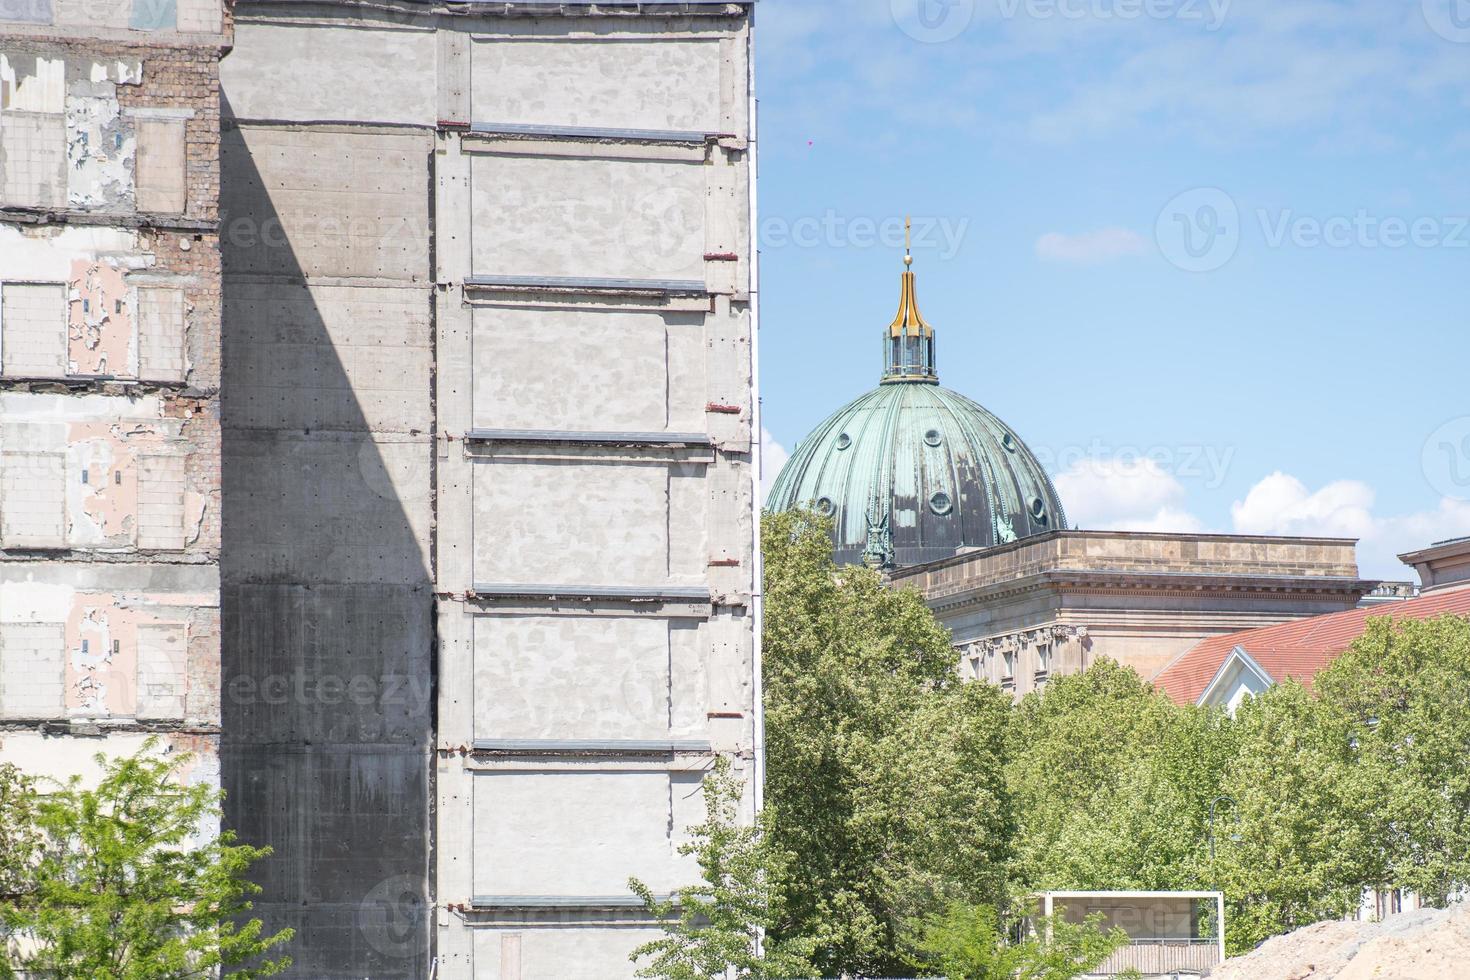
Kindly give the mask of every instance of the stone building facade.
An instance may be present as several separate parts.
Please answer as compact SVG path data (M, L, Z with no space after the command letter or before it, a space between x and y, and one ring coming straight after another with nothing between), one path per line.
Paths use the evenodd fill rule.
M0 2L0 760L58 778L91 772L94 753L127 754L156 734L165 750L190 753L185 779L219 784L220 682L219 563L221 533L219 167L218 65L231 36L228 13L217 0L75 2L71 0Z
M374 3L238 3L234 50L222 65L225 358L223 614L227 815L244 840L272 844L256 908L270 927L295 926L294 977L602 980L633 975L628 952L655 932L625 886L632 874L664 893L696 877L676 849L703 815L699 781L720 752L758 783L755 400L754 135L750 3Z
M967 677L1000 685L1018 697L1045 684L1050 677L1080 672L1103 656L1130 667L1149 681L1182 653L1209 637L1355 608L1379 583L1359 577L1354 540L1255 536L1082 531L1060 531L997 548L961 553L943 560L896 570L889 576L894 587L920 589L939 620L950 629Z

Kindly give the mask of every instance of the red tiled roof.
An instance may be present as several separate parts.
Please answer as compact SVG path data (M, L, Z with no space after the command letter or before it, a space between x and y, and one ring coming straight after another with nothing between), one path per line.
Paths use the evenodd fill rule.
M1310 686L1312 679L1366 631L1369 618L1391 617L1396 620L1434 618L1447 614L1470 616L1470 588L1429 595L1415 599L1341 612L1205 639L1171 663L1153 680L1154 686L1181 704L1196 704L1236 647L1242 648L1278 682L1292 677Z

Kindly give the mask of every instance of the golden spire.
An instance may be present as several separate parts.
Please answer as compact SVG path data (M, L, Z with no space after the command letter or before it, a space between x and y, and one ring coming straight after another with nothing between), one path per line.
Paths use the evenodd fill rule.
M905 270L902 274L901 299L898 313L890 327L890 336L895 338L907 335L914 336L932 337L933 333L932 327L925 321L918 308L916 293L915 275L912 271L913 258L911 251L911 219L906 217L905 228L905 253L904 260Z
M911 219L905 218L905 242L904 271L901 276L901 298L898 312L887 332L884 383L918 381L933 383L937 380L934 356L934 331L919 311L916 292L916 279L913 270Z

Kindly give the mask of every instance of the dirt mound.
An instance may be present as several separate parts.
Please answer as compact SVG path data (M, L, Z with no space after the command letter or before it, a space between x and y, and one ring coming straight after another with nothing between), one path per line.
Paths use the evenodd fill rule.
M1470 905L1460 905L1447 910L1423 910L1397 915L1379 923L1323 922L1271 940L1249 954L1229 960L1209 975L1212 980L1460 980L1470 975Z

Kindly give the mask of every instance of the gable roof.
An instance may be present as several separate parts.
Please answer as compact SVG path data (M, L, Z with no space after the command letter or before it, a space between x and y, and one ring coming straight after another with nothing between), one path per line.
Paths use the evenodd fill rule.
M1387 617L1397 620L1430 619L1447 614L1470 616L1470 588L1426 595L1421 598L1351 610L1205 639L1177 658L1154 679L1154 686L1181 704L1196 704L1218 675L1234 650L1241 648L1278 683L1293 677L1310 687L1314 678L1366 631L1369 619Z

